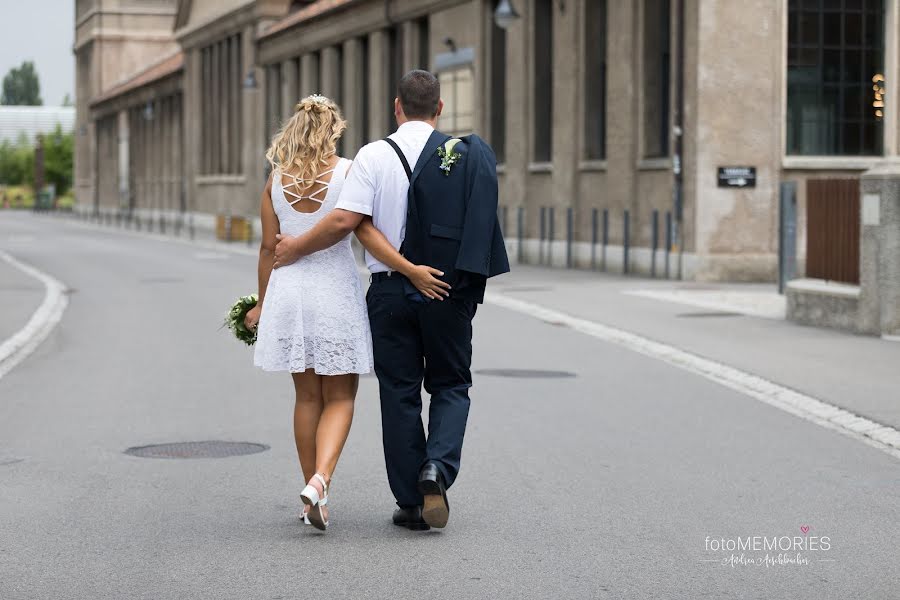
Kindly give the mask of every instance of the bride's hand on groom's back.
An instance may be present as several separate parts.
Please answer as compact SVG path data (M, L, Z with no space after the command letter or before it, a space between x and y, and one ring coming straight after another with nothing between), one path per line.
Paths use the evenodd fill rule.
M449 295L450 285L437 278L444 275L443 272L426 265L415 265L405 274L416 289L425 296L432 299L442 300Z

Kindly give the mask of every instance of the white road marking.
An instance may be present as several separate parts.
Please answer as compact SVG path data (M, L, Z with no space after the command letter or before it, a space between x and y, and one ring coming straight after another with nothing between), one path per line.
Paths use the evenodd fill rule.
M848 436L900 459L900 431L859 416L848 411L744 371L626 331L577 317L529 302L495 293L487 292L485 302L533 317L548 323L565 325L579 332L665 362L708 379L808 421Z
M56 279L22 262L5 252L0 251L0 259L26 274L40 281L46 287L43 301L22 329L0 344L0 378L7 374L11 369L34 351L60 321L68 303L68 298L66 294L67 287Z

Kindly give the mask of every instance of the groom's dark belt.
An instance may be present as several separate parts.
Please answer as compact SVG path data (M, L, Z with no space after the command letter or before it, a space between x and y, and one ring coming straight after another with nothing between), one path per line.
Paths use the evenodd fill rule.
M370 281L374 283L380 283L394 278L396 279L403 278L403 275L397 272L392 271L383 272L372 273Z

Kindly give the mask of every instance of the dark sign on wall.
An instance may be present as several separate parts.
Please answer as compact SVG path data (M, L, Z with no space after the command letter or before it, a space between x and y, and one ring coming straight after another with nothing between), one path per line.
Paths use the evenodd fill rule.
M756 187L756 167L718 167L718 187L730 187L735 188Z

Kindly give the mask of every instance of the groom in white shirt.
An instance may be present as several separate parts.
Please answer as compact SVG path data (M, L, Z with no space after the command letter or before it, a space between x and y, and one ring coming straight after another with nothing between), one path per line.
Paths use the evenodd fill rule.
M451 138L434 130L443 105L438 80L427 71L413 71L401 78L394 107L399 129L387 139L368 144L357 154L336 206L312 231L298 238L283 237L276 248L276 267L330 246L354 231L366 249L366 262L373 279L367 297L381 398L383 439L389 483L399 506L392 519L395 524L418 530L445 526L450 515L446 491L457 477L469 405L472 322L488 276L509 270L496 219L496 174L492 150L474 135L468 157L466 143L460 143L460 162L471 158L472 170L462 163L454 173L441 171L436 150ZM412 203L411 180L417 191L426 185L430 196L448 195L441 199L441 224L428 224L418 211L429 208L422 194ZM421 391L422 383L431 395L428 438L423 429ZM444 271L408 262L403 253L424 263L423 256L444 256ZM469 225L471 237L483 241L465 243L463 221ZM480 207L474 217L466 211L471 203ZM468 202L474 189L479 192L477 202ZM415 184L427 163L429 172ZM469 261L456 259L468 250Z

